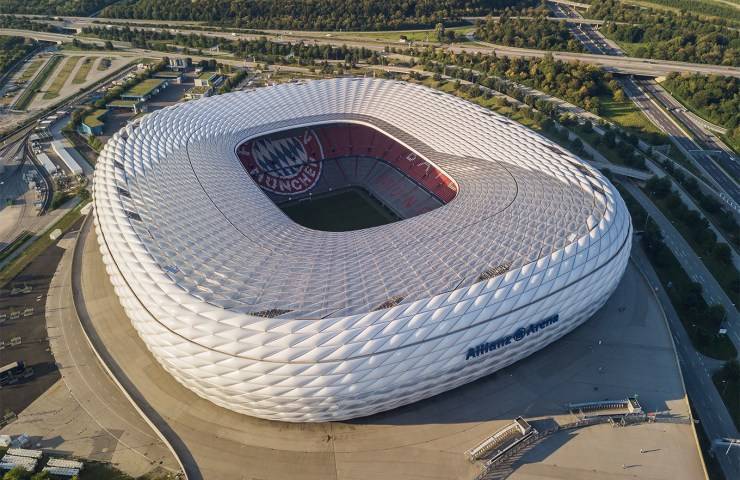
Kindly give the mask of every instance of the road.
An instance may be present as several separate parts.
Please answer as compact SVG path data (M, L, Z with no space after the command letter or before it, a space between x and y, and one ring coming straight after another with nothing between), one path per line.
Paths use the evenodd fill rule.
M31 315L3 326L3 337L13 334L23 335L24 349L9 350L8 358L14 358L20 352L27 363L34 366L36 378L13 388L0 390L0 399L7 408L19 413L17 420L3 429L2 434L28 434L43 448L95 461L112 462L131 476L138 477L159 468L174 472L179 470L176 460L107 374L85 337L73 305L70 279L73 249L78 231L71 230L28 266L15 280L32 287L30 292L5 298L0 294L0 313L8 312L8 304L33 310ZM39 360L45 360L53 371L45 372ZM34 337L44 341L27 342Z
M111 436L118 455L130 455L129 462L137 465L142 461L152 467L162 463L170 471L179 471L177 463L168 449L110 378L87 341L74 308L71 277L74 248L79 231L68 233L67 249L54 275L47 300L46 313L52 350L67 389L102 431Z
M635 244L632 251L632 258L660 300L668 322L681 367L685 386L703 428L710 440L722 437L738 438L738 432L726 407L716 388L712 385L710 369L705 358L695 350L667 294L663 289L657 275L641 247ZM735 449L726 456L723 448L714 451L727 480L740 478L740 456Z
M704 149L702 150L697 146L696 150L690 153L698 154L703 163L716 163L721 171L717 175L712 174L713 178L722 177L728 179L731 185L727 193L731 191L736 202L740 203L737 196L740 192L737 181L740 177L740 164L733 151L718 138L702 120L693 115L674 98L657 82L650 80L638 80L637 83L648 93L660 103L662 107L670 112L682 125L686 126L689 132Z
M612 58L608 56L582 53L559 52L511 47L480 42L473 45L462 44L447 46L448 50L457 53L465 52L470 53L495 54L501 56L532 58L540 58L550 54L557 59L565 61L578 61L597 65L606 70L621 73L654 76L666 75L671 72L692 72L740 77L740 68L703 64L695 64L682 62L660 61L631 57ZM399 47L398 43L394 42L377 41L373 39L349 36L315 37L307 36L300 32L288 32L282 35L231 34L226 32L179 29L180 33L187 34L191 33L231 40L247 40L267 37L274 42L304 42L314 44L324 44L337 46L362 47L383 52L386 47ZM71 35L12 29L0 29L0 34L21 36L41 40L66 43L71 42L75 37ZM104 41L85 38L85 41L103 45ZM121 42L112 42L117 46L130 46ZM161 28L145 27L160 32Z
M635 185L629 182L623 182L625 187L636 199L656 223L662 232L666 244L676 257L682 267L693 281L699 282L703 288L703 296L709 304L721 304L727 312L726 326L728 330L728 334L736 348L740 351L740 316L734 302L724 291L697 255L679 232L647 196L644 192Z
M719 189L727 194L736 204L740 204L740 189L737 184L693 139L686 129L670 117L669 113L659 106L653 98L645 92L644 86L655 82L650 82L625 78L621 80L625 94L633 100L648 118L652 122L668 135L689 158L694 158L697 165L705 174Z
M43 233L79 202L79 197L75 197L56 209L38 217L27 205L32 199L31 193L24 193L27 186L22 177L23 168L29 169L27 146L28 137L35 127L37 122L56 111L74 106L85 101L90 94L101 86L109 83L127 74L135 66L122 68L81 90L77 93L61 100L48 112L36 115L35 120L19 128L5 137L0 148L0 162L13 164L0 173L0 199L11 198L15 199L23 197L14 210L4 205L0 206L0 219L3 223L0 229L0 247L16 237L25 229L35 234ZM36 239L32 238L0 262L0 269L17 257ZM47 208L51 198L51 184L47 175L39 165L34 167L47 181ZM82 159L79 159L90 181L93 171L92 167ZM18 152L23 152L24 158L16 164L12 158Z
M624 77L619 80L625 93L641 110L649 120L670 137L673 142L689 159L693 159L699 170L712 180L717 188L734 202L734 206L740 204L740 188L736 180L740 178L740 166L729 148L725 145L702 123L686 112L685 108L668 94L654 79L637 79ZM625 59L624 52L615 44L607 39L590 25L572 25L569 30L591 53ZM548 4L556 17L579 18L580 14L574 9L566 5ZM714 153L703 150L702 144ZM676 116L677 120L671 118L671 113ZM696 136L699 142L695 141L692 135Z

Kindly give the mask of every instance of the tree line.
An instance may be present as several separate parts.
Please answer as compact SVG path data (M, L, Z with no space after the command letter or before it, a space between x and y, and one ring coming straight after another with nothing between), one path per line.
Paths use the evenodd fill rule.
M720 304L708 305L702 294L703 288L701 284L692 280L683 269L665 242L661 231L652 219L647 219L644 224L644 230L641 236L641 242L649 259L658 271L661 280L666 286L666 290L692 342L697 349L704 354L714 358L725 359L734 358L737 352L730 341L724 336L717 335L725 315L725 309ZM623 195L628 206L635 201ZM634 210L630 209L634 219Z
M17 62L29 53L34 47L36 43L30 42L26 42L25 38L10 36L0 36L0 75L5 73Z
M241 58L253 57L257 61L263 61L269 63L296 64L311 64L314 60L335 61L343 61L353 65L361 60L375 64L382 63L378 52L362 47L354 47L311 44L300 42L273 42L264 37L253 40L231 40L198 34L172 33L166 30L132 29L128 27L113 28L95 27L84 27L83 33L96 36L101 39L131 42L133 47L169 51L176 51L178 45L197 50L217 47Z
M579 52L585 51L580 42L571 35L568 26L563 22L549 21L543 13L532 18L512 18L508 13L504 13L497 19L491 18L480 24L476 30L476 37L493 43L523 48L533 48L547 50L561 50Z
M455 53L437 49L428 49L420 54L420 62L429 71L437 72L480 83L498 90L495 86L487 85L486 82L496 82L495 78L506 79L520 83L564 99L595 113L601 112L601 96L612 98L614 93L609 86L612 79L611 73L605 72L596 66L577 62L573 63L556 60L549 54L542 58L521 58L501 57L476 53Z
M47 23L37 21L33 21L26 17L22 17L10 15L0 15L0 28L19 29L25 30L73 34L77 32L73 30L60 27Z
M600 30L615 41L636 44L629 52L638 57L736 66L740 66L740 31L727 27L727 22L720 20L712 20L690 13L676 13L632 6L613 0L606 0L595 4L587 11L590 17L609 21ZM628 24L619 24L615 22L625 22Z
M238 27L307 30L388 30L414 28L431 28L438 23L456 23L464 16L482 16L490 14L492 10L514 5L532 5L534 0L443 0L439 1L417 0L368 0L362 1L330 0L200 0L196 2L189 0L136 0L113 4L104 10L103 16L122 18L205 21Z
M658 4L688 12L713 16L730 20L740 21L740 9L714 1L680 0L648 0L652 3Z
M672 93L681 99L691 108L710 121L728 129L727 137L733 145L740 146L740 79L733 77L727 77L714 75L706 76L698 74L690 75L683 75L676 73L670 73L663 85Z
M17 13L47 15L66 15L85 16L98 11L116 0L35 0L31 1L19 0L0 0L0 13Z

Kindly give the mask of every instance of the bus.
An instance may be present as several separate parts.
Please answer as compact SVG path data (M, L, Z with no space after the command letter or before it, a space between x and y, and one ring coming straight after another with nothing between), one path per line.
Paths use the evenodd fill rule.
M6 365L0 368L0 385L6 385L11 383L15 383L14 380L16 380L24 373L25 369L25 365L23 361L17 361Z

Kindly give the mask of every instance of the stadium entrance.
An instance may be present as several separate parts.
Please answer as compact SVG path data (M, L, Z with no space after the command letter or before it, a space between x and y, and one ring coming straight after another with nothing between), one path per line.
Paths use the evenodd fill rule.
M325 231L348 231L374 227L426 213L451 201L457 193L456 183L439 168L384 134L368 126L351 123L333 123L278 132L249 140L236 148L239 159L252 178L282 211L294 221L308 228Z

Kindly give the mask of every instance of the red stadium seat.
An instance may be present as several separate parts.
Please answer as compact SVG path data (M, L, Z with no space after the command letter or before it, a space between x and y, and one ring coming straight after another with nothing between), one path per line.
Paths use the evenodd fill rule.
M346 123L315 126L295 131L294 136L300 139L311 161L324 162L322 179L313 188L315 194L346 186L360 186L366 188L389 208L404 217L420 214L451 201L457 193L455 182L435 166L381 132L363 125ZM249 141L238 147L237 154L245 165L251 153L253 142Z

